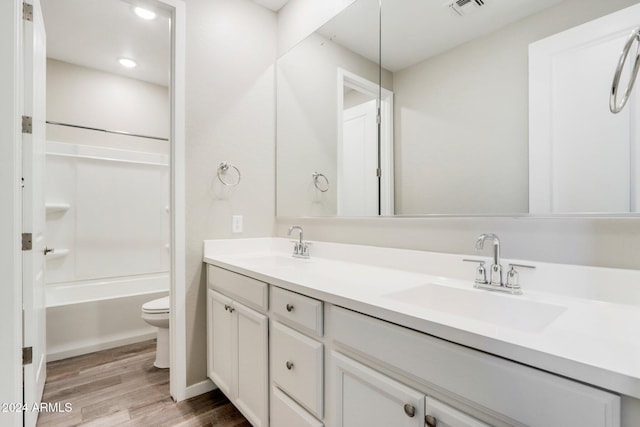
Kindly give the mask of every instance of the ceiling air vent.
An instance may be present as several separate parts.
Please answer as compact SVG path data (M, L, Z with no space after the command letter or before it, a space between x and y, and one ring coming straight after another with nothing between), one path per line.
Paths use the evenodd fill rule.
M450 1L445 4L451 10L459 16L463 16L474 12L485 5L486 0L456 0L454 1Z

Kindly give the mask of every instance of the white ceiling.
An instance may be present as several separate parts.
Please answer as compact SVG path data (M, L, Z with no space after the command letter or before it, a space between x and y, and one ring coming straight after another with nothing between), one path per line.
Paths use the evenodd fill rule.
M170 20L167 13L157 9L158 17L151 21L146 21L134 15L132 4L123 0L41 0L47 38L47 57L161 85L168 86L170 74ZM135 60L139 65L132 69L123 68L116 60L120 57L127 57Z
M169 82L170 44L170 18L162 13L153 21L145 21L134 15L131 0L41 0L48 42L48 56L55 59L167 86ZM451 48L562 1L558 0L485 0L486 5L472 14L461 17L450 11L442 0L392 0L383 2L382 39L382 63L387 70L396 71ZM348 48L374 61L378 61L378 0L358 0L321 28L319 32ZM253 0L277 12L288 0ZM117 57L130 57L139 63L135 69L125 69L117 63Z
M252 0L256 3L276 12L280 10L288 1L289 0Z
M381 60L383 67L391 71L397 71L457 46L561 2L565 0L484 0L485 5L473 12L464 16L458 16L447 7L445 0L389 0L382 3L382 47ZM358 0L321 28L319 32L325 36L359 54L377 62L379 57L377 0Z

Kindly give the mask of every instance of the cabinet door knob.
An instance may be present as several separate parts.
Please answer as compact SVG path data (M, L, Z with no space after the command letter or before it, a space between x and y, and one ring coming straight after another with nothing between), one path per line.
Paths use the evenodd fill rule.
M294 306L292 304L288 304L287 303L286 308L288 312L292 312L294 310Z
M226 311L228 311L230 307L226 304L225 303L224 307Z
M434 417L430 415L426 415L425 418L425 422L428 427L436 427L437 423L437 419Z
M409 417L414 417L416 412L415 407L412 405L407 403L407 404L404 405L404 410L405 414Z
M286 367L288 370L292 370L294 366L293 362L289 361L286 362Z

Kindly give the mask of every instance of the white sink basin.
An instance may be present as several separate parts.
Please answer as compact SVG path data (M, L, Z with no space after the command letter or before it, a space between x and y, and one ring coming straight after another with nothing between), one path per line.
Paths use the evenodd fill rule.
M528 300L523 296L507 296L488 291L473 289L462 289L430 283L416 287L383 295L387 298L431 310L444 312L525 332L537 332L543 329L565 311L567 307L535 301Z

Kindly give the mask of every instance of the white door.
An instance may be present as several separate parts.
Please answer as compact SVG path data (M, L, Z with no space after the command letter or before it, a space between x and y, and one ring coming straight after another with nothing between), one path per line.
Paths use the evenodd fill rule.
M238 372L237 399L236 404L254 427L263 427L268 425L268 318L261 314L240 304L236 303L234 307L237 317Z
M231 401L235 399L235 387L237 371L237 343L235 322L237 318L231 310L232 300L212 290L208 290L207 313L208 348L207 361L209 377Z
M378 163L378 146L376 114L376 100L374 99L345 110L343 114L343 133L341 153L342 161L341 179L338 183L340 190L340 198L338 206L340 216L373 216L378 215L379 185L379 179L377 175Z
M23 233L31 234L31 249L23 250L23 347L31 349L32 361L24 366L24 403L30 408L41 402L46 376L46 315L44 285L45 281L45 209L44 200L45 156L45 99L46 77L46 38L39 0L33 0L32 20L25 20L23 28L24 115L32 118L31 131L23 132L23 149L22 153L24 186L23 191ZM26 427L36 426L38 411L28 410L24 414L24 423Z
M336 427L359 427L363 426L372 427L423 427L425 423L424 401L425 395L402 384L376 371L338 353L332 352L332 360L335 376L335 399Z
M639 93L637 84L628 106L619 114L609 112L609 98L614 72L622 49L631 30L639 26L640 5L636 5L530 44L529 48L530 114L530 214L558 213L639 212L638 166L639 157L637 128L640 124ZM626 64L626 72L621 81L622 95L627 84L632 64Z

